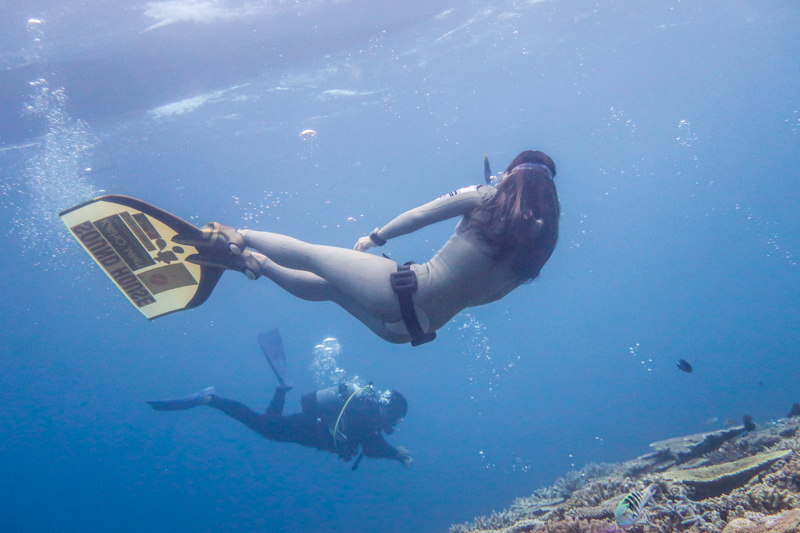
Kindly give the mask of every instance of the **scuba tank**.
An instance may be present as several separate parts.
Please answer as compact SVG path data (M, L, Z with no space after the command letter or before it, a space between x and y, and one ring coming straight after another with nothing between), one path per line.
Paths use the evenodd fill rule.
M344 415L349 403L356 398L363 398L376 395L371 383L364 388L352 383L342 383L336 386L308 393L301 397L301 406L304 413L317 417L327 423L337 449L340 442L348 441L345 429L345 419Z
M354 384L341 383L337 386L332 387L305 394L301 397L301 406L304 413L319 417L328 418L338 415L347 400L359 387Z

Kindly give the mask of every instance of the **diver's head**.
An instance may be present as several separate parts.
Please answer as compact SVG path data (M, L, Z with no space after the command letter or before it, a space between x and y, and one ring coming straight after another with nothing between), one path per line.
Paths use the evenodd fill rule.
M476 228L482 239L497 250L492 257L498 261L512 258L513 271L522 282L535 279L555 248L558 236L560 208L554 178L557 170L552 159L543 152L527 150L521 153L512 161L492 198L475 209L470 214L470 227Z
M408 409L408 402L402 394L394 390L390 390L383 394L380 400L381 426L383 430L388 434L392 434L394 430L393 427L405 417Z
M537 170L546 173L549 169L550 179L554 178L556 174L556 168L554 162L548 155L540 151L527 150L520 153L509 165L506 170L506 176L510 175L516 170ZM527 166L537 164L542 165L548 169L536 169L534 166ZM525 165L522 167L519 165Z

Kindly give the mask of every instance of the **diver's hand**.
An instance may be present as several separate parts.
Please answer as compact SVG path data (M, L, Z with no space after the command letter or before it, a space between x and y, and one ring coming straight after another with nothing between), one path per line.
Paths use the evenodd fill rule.
M406 468L410 468L413 463L413 459L410 455L409 451L404 447L400 446L396 448L398 456L397 458L402 464Z
M354 247L354 250L362 252L366 252L369 249L378 246L372 240L370 236L366 236L359 239Z

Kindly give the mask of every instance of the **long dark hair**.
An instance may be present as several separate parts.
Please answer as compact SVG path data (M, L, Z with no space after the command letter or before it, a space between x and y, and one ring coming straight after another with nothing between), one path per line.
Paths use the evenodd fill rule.
M499 262L514 255L513 270L522 278L528 280L535 279L555 248L558 236L560 208L556 189L553 179L556 173L555 164L549 156L539 151L525 151L518 155L507 168L508 176L497 186L497 193L489 200L472 211L469 215L470 228L475 228L482 239L497 251L491 257ZM537 166L513 169L524 162L544 165L547 169Z

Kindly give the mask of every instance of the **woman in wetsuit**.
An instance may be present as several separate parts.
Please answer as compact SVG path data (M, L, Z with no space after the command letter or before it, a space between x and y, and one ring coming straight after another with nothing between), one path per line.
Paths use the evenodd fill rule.
M173 240L197 246L208 246L219 250L218 260L208 260L209 253L201 263L237 270L254 279L263 275L297 297L311 301L333 301L343 308L388 342L420 344L435 337L435 332L465 308L486 304L500 299L522 284L535 279L555 248L558 235L560 207L554 182L555 164L549 156L539 151L525 151L516 157L508 167L505 177L496 187L481 185L460 189L401 215L357 242L354 250L310 244L279 234L249 230L237 231L213 222L205 227L206 242ZM397 263L385 257L364 253L367 249L385 244L389 240L460 215L454 235L428 263L411 265L405 279L391 279L398 270Z

